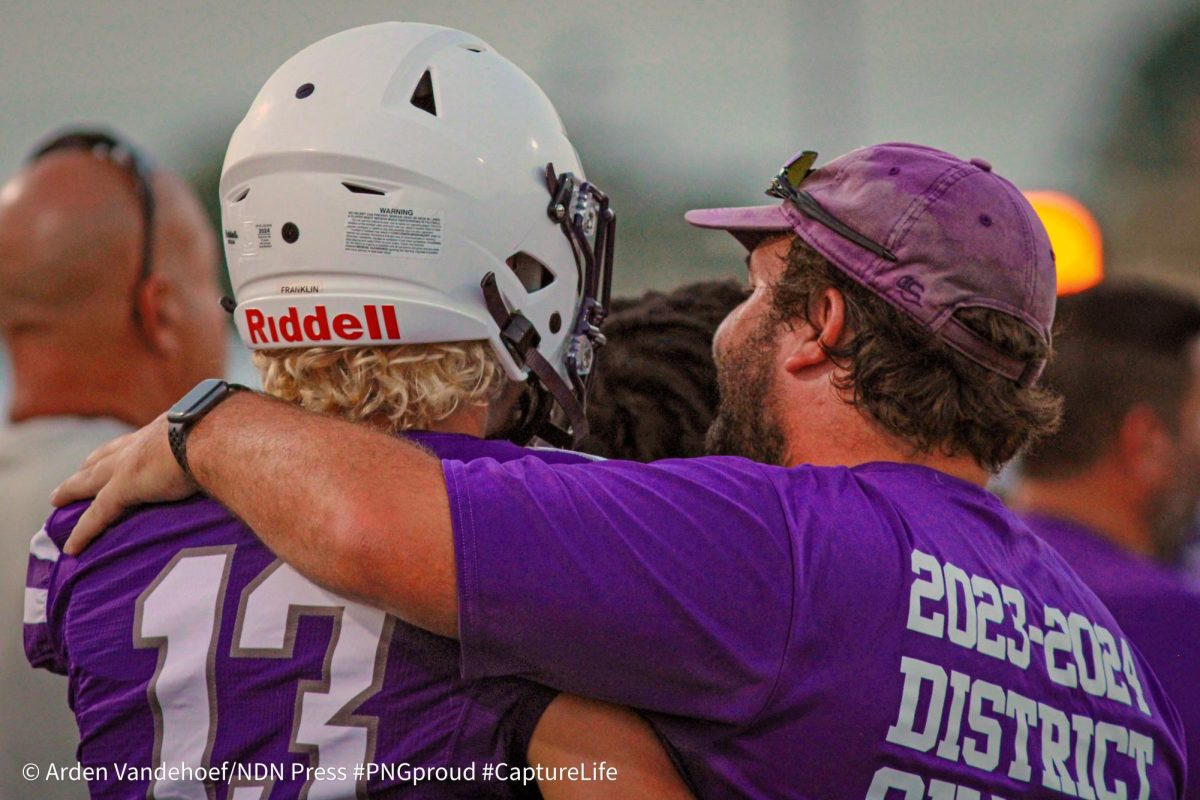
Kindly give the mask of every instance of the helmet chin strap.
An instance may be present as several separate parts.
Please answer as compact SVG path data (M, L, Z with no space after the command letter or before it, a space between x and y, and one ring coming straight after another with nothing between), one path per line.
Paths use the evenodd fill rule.
M519 312L510 312L498 288L494 273L489 272L484 278L481 285L487 309L500 328L502 340L517 361L530 369L536 382L535 391L550 394L567 416L569 432L553 424L550 419L550 404L539 397L534 398L514 432L514 436L538 436L557 448L579 443L588 433L588 426L583 398L576 395L554 368L537 349L542 339L531 321Z

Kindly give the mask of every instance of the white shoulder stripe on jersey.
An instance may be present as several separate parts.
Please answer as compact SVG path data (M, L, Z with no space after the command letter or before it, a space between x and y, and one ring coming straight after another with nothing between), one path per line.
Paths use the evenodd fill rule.
M57 545L50 538L43 527L34 535L30 543L30 553L31 557L44 561L57 562L61 556L61 552Z
M25 625L47 623L46 607L47 601L47 589L26 588L24 598L24 610L23 621Z

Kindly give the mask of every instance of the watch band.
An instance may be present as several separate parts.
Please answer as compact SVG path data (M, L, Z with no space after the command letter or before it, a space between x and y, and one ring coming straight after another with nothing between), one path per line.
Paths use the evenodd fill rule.
M241 391L250 391L249 387L216 379L206 379L198 384L168 411L168 442L173 456L186 475L192 476L187 456L187 442L190 432L200 420L231 395Z
M186 446L187 434L183 423L168 422L168 440L173 456L186 475L192 477L186 454Z

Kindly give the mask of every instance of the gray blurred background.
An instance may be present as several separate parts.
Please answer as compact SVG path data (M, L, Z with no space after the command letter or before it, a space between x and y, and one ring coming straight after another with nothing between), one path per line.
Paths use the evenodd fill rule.
M824 159L875 141L911 140L986 159L1022 188L1057 188L1079 196L1098 213L1106 234L1110 272L1150 271L1195 284L1200 183L1190 171L1200 160L1200 69L1197 5L1176 0L949 0L808 0L507 3L472 0L331 3L326 0L167 2L2 2L0 37L0 173L11 175L35 140L59 126L76 121L107 122L196 183L213 211L221 159L229 135L261 84L284 59L317 39L347 27L391 19L422 21L469 29L526 70L554 100L591 178L612 195L620 214L615 291L625 295L689 280L739 274L742 256L731 237L692 231L681 220L686 208L759 201L770 176L797 149L817 149ZM239 359L234 373L246 377L245 360ZM0 409L6 395L0 372Z

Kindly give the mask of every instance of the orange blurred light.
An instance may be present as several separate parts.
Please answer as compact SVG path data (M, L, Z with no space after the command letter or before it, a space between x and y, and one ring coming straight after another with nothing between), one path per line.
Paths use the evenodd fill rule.
M1056 191L1029 191L1024 193L1045 226L1055 255L1058 296L1077 293L1100 283L1103 278L1102 240L1098 224L1086 207L1072 197Z

